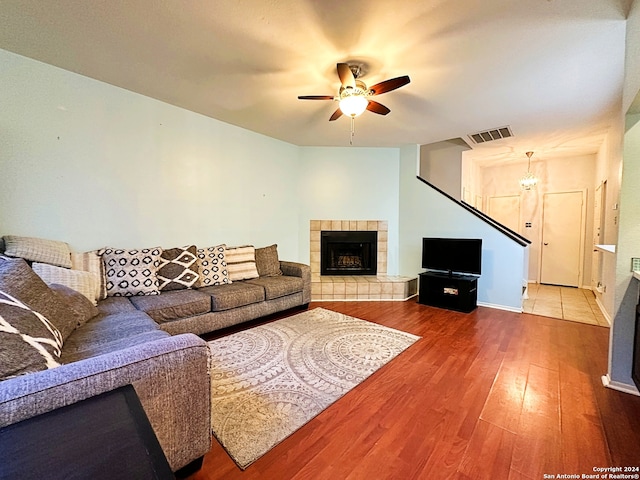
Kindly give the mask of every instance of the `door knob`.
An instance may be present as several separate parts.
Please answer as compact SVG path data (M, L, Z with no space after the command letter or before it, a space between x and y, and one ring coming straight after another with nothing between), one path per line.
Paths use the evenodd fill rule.
M549 244L545 242L545 243L542 244L546 246Z

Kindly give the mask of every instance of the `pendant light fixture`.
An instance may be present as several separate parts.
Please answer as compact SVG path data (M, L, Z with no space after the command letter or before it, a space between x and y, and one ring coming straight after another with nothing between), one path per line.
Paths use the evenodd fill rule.
M531 190L536 188L538 182L538 178L532 173L530 169L531 161L531 157L534 152L530 151L525 153L528 158L528 165L527 172L520 180L520 185L523 190Z

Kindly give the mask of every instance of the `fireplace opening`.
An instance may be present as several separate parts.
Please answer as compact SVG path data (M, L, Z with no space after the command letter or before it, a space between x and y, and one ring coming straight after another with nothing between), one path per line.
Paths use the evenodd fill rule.
M377 231L321 231L321 256L320 261L321 275L377 275Z

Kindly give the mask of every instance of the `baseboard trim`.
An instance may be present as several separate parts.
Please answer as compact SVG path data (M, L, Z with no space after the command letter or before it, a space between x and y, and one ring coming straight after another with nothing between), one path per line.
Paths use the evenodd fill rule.
M502 305L494 304L483 302L477 302L477 305L480 306L496 309L508 311L516 313L522 313L523 311L521 307L519 308L506 306Z
M612 320L604 307L600 301L600 300L596 295L595 299L598 306L602 314L609 325L610 327L612 324Z
M602 384L607 388L608 388L625 393L637 396L640 396L640 391L633 385L626 384L621 382L613 381L610 378L609 374L606 374L601 377Z

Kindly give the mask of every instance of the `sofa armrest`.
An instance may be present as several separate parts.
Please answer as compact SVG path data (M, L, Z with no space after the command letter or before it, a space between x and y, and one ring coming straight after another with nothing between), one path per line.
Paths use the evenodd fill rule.
M165 338L39 372L21 376L0 382L0 428L128 384L133 385L172 469L175 471L207 453L210 447L210 407L209 350L206 342L191 333Z
M310 266L302 263L284 261L280 261L280 267L284 275L291 276L301 277L304 283L303 290L303 303L307 304L311 302L311 273Z

